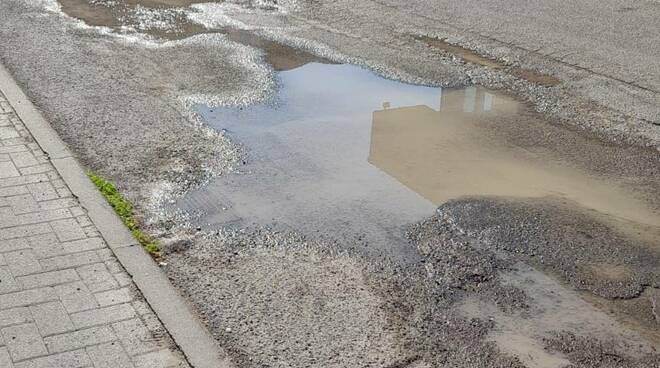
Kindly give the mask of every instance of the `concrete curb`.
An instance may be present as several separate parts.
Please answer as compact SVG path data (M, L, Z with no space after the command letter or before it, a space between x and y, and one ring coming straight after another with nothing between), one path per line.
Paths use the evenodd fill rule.
M121 264L132 277L134 282L174 340L193 368L207 368L234 367L227 355L217 346L215 341L201 321L197 318L188 304L178 293L150 256L142 248L89 179L81 166L53 128L30 101L4 66L0 62L0 89L42 149L48 154L54 166L71 191L78 199L82 207L86 209L90 218Z

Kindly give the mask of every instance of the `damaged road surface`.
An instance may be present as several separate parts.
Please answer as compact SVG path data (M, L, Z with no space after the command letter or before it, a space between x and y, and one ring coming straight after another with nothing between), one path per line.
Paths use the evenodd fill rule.
M188 299L237 367L656 367L660 366L660 86L651 69L660 64L658 26L649 22L660 10L652 1L630 7L611 0L604 5L586 1L564 18L552 4L513 1L509 4L452 5L450 1L413 1L404 7L394 1L348 1L7 0L0 3L0 58L86 166L112 179L133 203L144 227L161 242L163 271ZM606 65L600 45L581 56L570 56L591 37L613 47L613 63ZM573 17L594 25L565 43L566 50L551 50L562 33L578 26ZM543 34L535 28L549 24L544 14L561 20L564 29ZM506 27L501 8L516 9L515 22ZM611 36L624 28L639 44ZM635 60L622 58L623 44ZM532 50L532 40L548 48ZM601 25L605 10L612 21Z

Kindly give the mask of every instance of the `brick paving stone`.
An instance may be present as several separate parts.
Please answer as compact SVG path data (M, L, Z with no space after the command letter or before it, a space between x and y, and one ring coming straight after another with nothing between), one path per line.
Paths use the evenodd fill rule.
M4 197L20 195L29 193L29 192L26 186L14 186L10 187L0 188L0 197Z
M15 276L21 276L41 272L42 268L35 255L33 249L24 249L4 254L5 258L8 263L8 266L11 272Z
M50 287L20 291L8 294L1 295L0 300L0 310L5 309L41 303L58 299L54 289Z
M179 356L168 349L161 350L145 354L134 358L135 368L177 368L186 367Z
M83 266L77 268L78 273L83 281L89 288L94 293L116 288L119 286L117 282L107 269L104 263L97 263Z
M65 269L67 270L54 271L37 274L17 277L17 279L26 289L31 288L54 285L75 281L79 279L78 274L73 269Z
M50 232L45 234L37 235L27 238L30 246L34 252L36 257L39 259L49 258L61 255L68 253L61 244L54 233Z
M127 273L123 272L122 273L118 273L113 275L113 276L117 282L120 287L124 287L132 284L132 279Z
M0 92L0 127L0 368L19 368L188 367L160 322L135 287L130 276L119 263L78 201L24 125Z
M29 244L27 240L23 238L14 239L4 240L0 243L0 253L4 252L8 252L15 251L23 249L29 249Z
M72 283L54 286L54 288L65 308L69 313L73 313L96 308L98 305L95 298L84 283L80 281Z
M14 239L23 237L24 239L33 235L44 234L52 231L48 223L40 223L40 224L36 224L19 226L3 229L0 232L0 240Z
M0 295L20 290L20 287L16 280L10 271L9 266L0 267Z
M48 210L64 208L69 208L69 211L71 211L71 208L76 205L76 201L72 198L59 198L52 200L39 202L39 206L41 210Z
M66 242L61 244L64 249L69 253L78 252L89 250L101 249L106 248L106 246L102 239L98 237L93 237L74 241Z
M14 363L15 368L82 368L91 367L92 363L87 354L84 350L77 350L75 351L65 352L58 354L51 355L30 360L17 363Z
M32 190L30 190L30 186L38 185L36 183L47 181L48 179L47 175L41 174L35 174L33 175L25 175L14 177L0 178L0 187L7 187L24 185L28 185L28 192L29 190L32 194Z
M12 160L16 166L16 167L21 168L38 165L38 162L35 157L33 153L29 151L22 152L18 152L10 154Z
M112 326L117 335L121 340L127 351L131 355L137 355L163 348L159 341L155 340L151 332L139 318L132 319L115 323Z
M20 214L39 211L41 208L38 202L29 194L24 194L22 195L12 196L5 199L11 208L12 214Z
M124 288L110 290L94 294L95 297L100 306L107 306L111 305L124 303L131 302L133 298L131 290L127 287L122 287Z
M19 172L12 162L8 162L4 161L0 163L0 178L16 177L21 176Z
M109 324L115 322L132 318L136 316L135 311L129 303L128 303L104 307L71 314L71 318L76 326L80 328L84 328L98 325Z
M25 307L19 307L17 308L8 309L4 310L0 310L0 328L20 324L25 324L33 321L33 319L29 308Z
M55 189L47 180L43 182L35 183L27 185L28 189L33 196L39 201L54 199L58 198L59 196Z
M30 310L34 318L39 331L42 336L46 336L73 330L74 328L73 324L62 304L58 301L30 306Z
M35 324L31 323L19 325L2 328L1 331L12 359L15 362L22 360L47 354L47 351L40 334Z
M15 152L19 152L26 151L29 149L25 146L21 145L15 145L11 146L2 144L4 145L0 148L0 153L7 154Z
M51 226L58 237L60 241L64 242L86 238L86 234L78 222L75 218L70 218L68 219L60 220L51 222ZM71 215L70 213L67 209L67 214Z
M16 128L3 126L4 127L0 127L0 139L7 139L19 137L19 133L14 129Z
M41 211L37 213L31 213L19 214L7 213L12 210L7 208L2 208L0 211L0 228L12 227L22 225L26 225L71 217L70 212L66 209L60 209L44 211Z
M5 347L0 347L0 367L7 368L14 368L12 361L9 355L8 349Z
M44 342L49 352L54 353L82 348L87 346L100 344L117 340L117 338L111 327L107 326L100 326L51 336L44 338Z
M75 267L100 262L100 258L96 252L93 250L91 251L84 251L84 252L68 254L54 257L42 259L40 263L44 271L49 271Z
M103 344L89 347L86 350L93 363L95 368L134 368L134 365L129 357L118 342L111 342Z
M19 168L20 173L23 175L42 173L48 172L53 170L52 166L46 163L42 164L39 164L34 166Z

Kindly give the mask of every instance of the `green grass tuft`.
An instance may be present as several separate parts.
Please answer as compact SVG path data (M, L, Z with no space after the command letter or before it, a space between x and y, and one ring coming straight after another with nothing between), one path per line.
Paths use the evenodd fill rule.
M97 175L88 171L88 176L108 202L141 245L154 257L160 256L160 248L157 242L152 238L141 230L134 216L132 204L123 197L112 183Z

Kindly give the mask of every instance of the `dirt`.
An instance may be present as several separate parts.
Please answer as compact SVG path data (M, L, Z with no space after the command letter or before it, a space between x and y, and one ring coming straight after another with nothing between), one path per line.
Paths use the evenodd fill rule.
M183 12L188 6L199 3L208 3L208 1L170 0L134 0L122 2L113 1L63 0L59 2L64 13L74 18L79 19L92 26L107 27L117 32L126 32L125 27L133 28L147 35L164 40L180 40L200 34L217 33L225 35L229 40L248 46L254 47L264 51L268 62L276 71L290 70L310 62L330 63L331 61L308 52L260 37L251 32L240 29L227 27L212 29L191 21Z
M471 63L486 67L493 69L505 69L515 76L540 86L551 87L559 85L561 82L558 78L551 75L544 74L531 69L509 66L498 60L485 57L474 51L461 46L449 43L446 39L442 39L421 35L413 35L412 37L416 40L424 43L430 47L440 50L465 62Z

